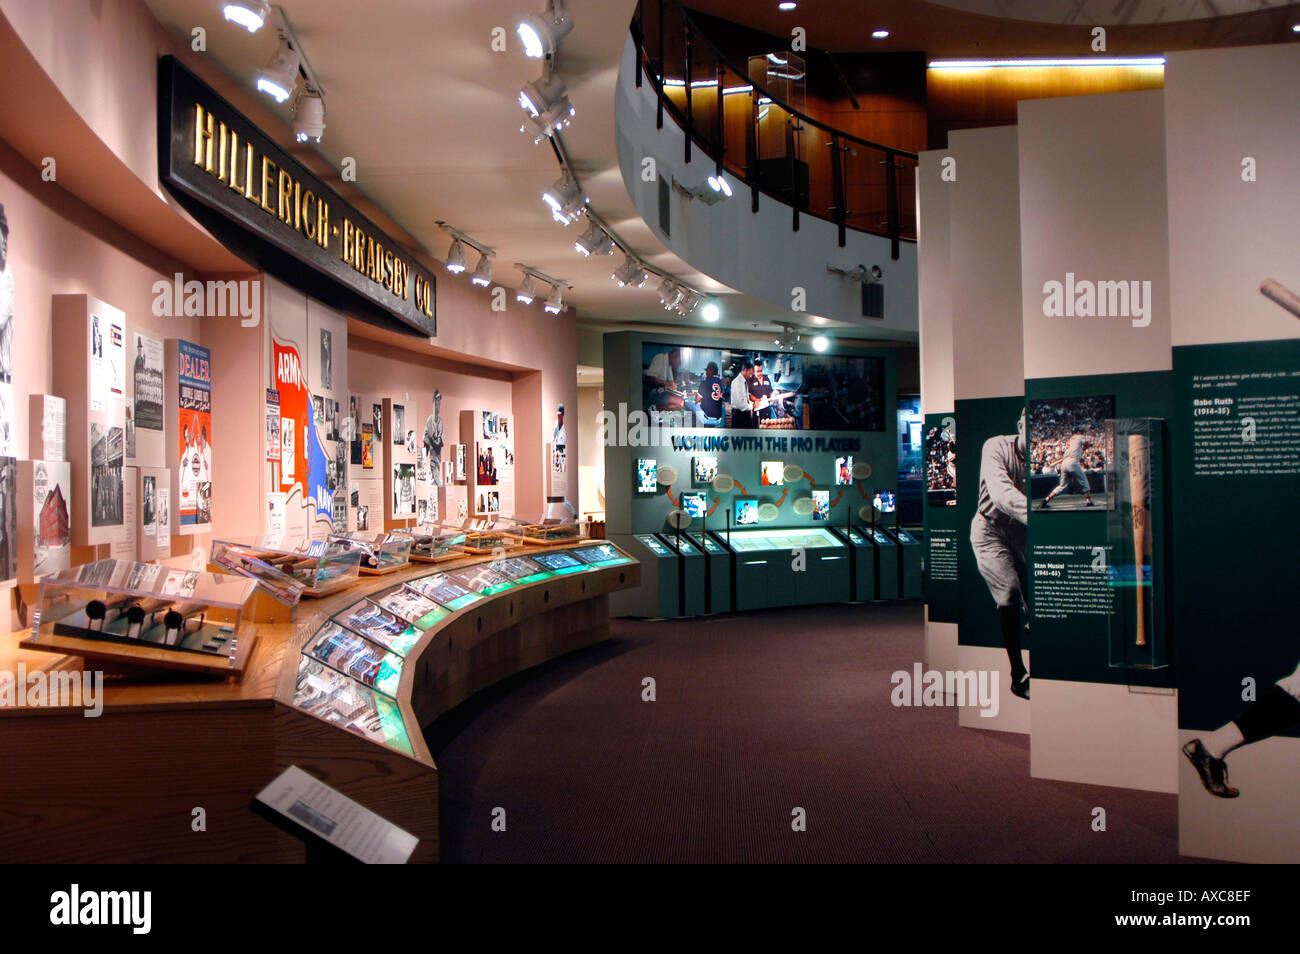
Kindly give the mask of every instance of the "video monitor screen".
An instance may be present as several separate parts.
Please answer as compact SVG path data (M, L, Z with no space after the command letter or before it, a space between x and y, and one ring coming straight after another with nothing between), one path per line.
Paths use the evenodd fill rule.
M852 473L854 465L854 460L852 456L836 457L834 471L836 486L847 486L853 483Z
M893 491L879 491L874 496L873 501L873 505L878 512L883 513L891 513L895 512L896 506L896 499Z
M709 485L718 474L718 460L716 456L693 457L692 466L692 481L695 486Z
M736 524L742 526L758 524L758 500L751 498L739 498L734 501L734 513Z
M814 520L824 521L829 519L830 515L830 502L829 491L823 490L813 490L812 497L814 505L812 515Z
M761 465L761 482L763 486L782 486L784 483L784 463L780 461L763 461Z
M682 493L681 500L682 508L694 519L704 519L707 508L707 495L702 492L699 493Z
M657 461L653 459L643 459L637 459L637 478L636 493L655 493L657 489Z

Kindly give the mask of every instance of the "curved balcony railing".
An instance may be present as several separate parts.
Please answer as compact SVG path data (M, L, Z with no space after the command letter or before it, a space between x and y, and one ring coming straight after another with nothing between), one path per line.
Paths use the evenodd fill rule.
M898 259L900 241L916 241L915 202L916 154L865 140L820 122L777 97L726 58L676 0L641 0L630 30L637 50L636 86L648 77L658 97L657 124L661 129L666 111L685 129L685 161L689 161L696 146L715 163L718 174L725 170L750 187L753 210L757 211L761 193L792 207L792 228L798 231L801 213L835 222L840 246L845 246L847 228L890 238L893 258Z

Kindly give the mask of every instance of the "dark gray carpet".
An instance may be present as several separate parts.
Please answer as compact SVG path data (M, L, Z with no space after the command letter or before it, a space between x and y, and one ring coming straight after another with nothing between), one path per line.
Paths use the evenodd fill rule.
M529 671L477 695L430 727L426 735L440 771L442 858L467 862L1178 862L1176 796L1030 779L1028 738L1020 735L958 728L954 709L893 708L889 675L924 658L920 606L915 602L781 610L678 622L613 621L613 639ZM1091 830L1093 807L1107 809L1108 831ZM657 702L642 702L642 678L657 681ZM807 831L791 830L793 808L806 809ZM491 831L492 810L506 810L506 832Z

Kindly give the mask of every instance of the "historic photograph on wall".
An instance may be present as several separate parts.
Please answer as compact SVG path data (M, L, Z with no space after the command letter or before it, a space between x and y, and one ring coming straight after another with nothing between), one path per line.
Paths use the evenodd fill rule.
M33 576L39 577L71 566L71 531L69 501L71 482L71 466L70 462L36 461L32 463L33 521Z
M1035 510L1076 510L1094 507L1108 508L1113 492L1106 484L1107 462L1114 459L1106 426L1107 419L1114 418L1114 396L1087 396L1030 400L1029 405L1029 497Z

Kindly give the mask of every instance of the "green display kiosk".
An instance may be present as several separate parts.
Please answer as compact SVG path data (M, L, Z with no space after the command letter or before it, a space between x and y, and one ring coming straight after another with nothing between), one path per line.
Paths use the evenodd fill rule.
M858 603L878 600L876 578L876 550L868 536L868 531L855 527L832 528L832 532L847 545L850 558L851 600Z
M680 617L692 617L704 614L706 605L705 571L706 559L703 552L695 545L688 533L680 531L666 531L658 534L659 539L677 555L677 589L679 601L675 611L668 615Z
M899 560L900 546L884 529L865 527L861 530L869 537L875 547L876 581L877 600L895 600L900 598L901 582Z
M735 581L734 604L737 610L759 609L771 607L849 601L851 592L851 559L847 548L842 541L825 529L792 528L735 530L714 536L731 550Z
M697 531L690 534L691 540L704 554L704 564L705 614L710 615L730 612L733 608L731 570L731 555L725 546L717 541L712 534Z
M919 599L922 591L922 547L918 539L905 529L899 528L887 528L885 532L897 543L898 561L899 599Z
M679 616L680 598L679 556L654 534L613 535L610 540L641 563L641 586L634 589L618 591L610 594L610 615L643 618L667 618Z

